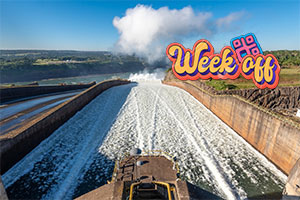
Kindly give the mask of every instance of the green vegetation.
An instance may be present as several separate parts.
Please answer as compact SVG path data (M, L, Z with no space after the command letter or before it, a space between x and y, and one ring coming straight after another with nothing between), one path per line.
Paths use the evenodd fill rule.
M166 72L166 73L172 70L172 67L171 67L167 69Z
M279 65L283 68L285 68L291 66L300 66L300 51L292 50L294 51L284 50L279 50L277 51L265 51L264 54L265 55L269 54L273 54L277 59L279 63Z
M84 75L117 73L130 72L137 72L142 70L147 67L149 69L165 66L165 63L157 63L154 65L149 65L143 60L134 56L122 55L115 55L109 52L93 52L71 51L56 51L34 50L0 50L0 72L1 76L0 83L7 83L27 81L37 81L43 79L80 76Z
M281 68L279 81L279 85L277 86L300 86L300 51L292 50L294 51L283 50L280 50L276 51L265 51L264 53L265 55L269 54L273 54L277 59ZM207 80L198 80L205 83L210 86L214 87L217 90L243 89L250 88L256 88L252 80L249 80L245 79L241 74L237 79L233 80L227 79L229 80L215 80L211 79ZM171 70L171 68L170 67L167 71Z
M226 83L226 81L224 80L215 80L212 79L205 81L206 84L213 87L217 90L224 90L233 89L237 89L237 86L233 84Z
M266 51L265 50L264 55L271 54L273 54L277 59L281 68L281 70L279 76L279 82L278 86L300 86L300 51L299 51L278 50L280 51ZM239 89L256 88L252 80L248 80L244 78L244 77L240 75L237 79L233 80L227 79L229 80L208 80L204 81L206 84L211 86L218 90Z
M27 81L37 81L43 79L80 76L84 75L113 73L136 72L143 70L145 68L151 69L163 67L172 65L170 62L166 63L162 61L150 65L145 61L134 56L122 55L115 55L110 52L104 52L68 51L57 51L35 50L0 50L0 83L7 83ZM264 54L273 54L278 60L281 67L279 86L300 86L300 51L278 50L280 51L265 51ZM255 86L252 80L247 80L241 76L235 80L209 80L205 81L207 84L212 86L218 90L231 89L254 88Z
M281 70L279 76L279 82L278 86L280 87L287 86L300 86L300 51L299 51L278 50L280 51L265 51L264 53L265 55L269 54L273 54L277 59L281 68ZM244 77L240 75L237 80L216 80L206 81L205 80L206 84L213 86L213 87L218 90L231 89L237 89L256 88L252 80L248 80L244 78Z
M229 80L205 80L204 82L208 85L209 85L213 87L217 90L238 89L256 88L251 78L250 80L245 79L241 74L237 79L233 80L227 79ZM279 82L278 86L280 87L287 86L300 86L300 66L288 66L286 67L282 67L279 76Z

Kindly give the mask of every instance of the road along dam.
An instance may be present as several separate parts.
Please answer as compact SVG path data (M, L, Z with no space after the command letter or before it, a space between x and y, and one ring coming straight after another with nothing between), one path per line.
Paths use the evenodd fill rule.
M0 135L3 135L13 130L26 124L52 108L68 100L72 97L80 93L82 90L75 91L65 92L47 96L36 96L29 99L24 100L16 102L3 104L0 107Z
M2 180L9 198L60 199L70 199L81 195L104 184L110 179L114 164L114 160L120 157L134 147L146 150L163 150L177 157L181 173L183 179L188 180L192 183L225 199L231 199L267 197L280 197L286 181L287 177L270 162L196 99L184 90L172 86L164 85L156 81L142 82L116 86L104 91L78 112L10 169L2 175Z

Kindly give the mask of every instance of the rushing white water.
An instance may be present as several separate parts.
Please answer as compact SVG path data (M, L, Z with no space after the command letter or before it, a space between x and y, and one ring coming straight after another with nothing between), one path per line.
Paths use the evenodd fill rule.
M130 74L128 79L132 81L155 81L162 80L165 76L165 69L157 68L159 69L156 69L152 72L150 72L146 70L142 71L142 72Z
M115 160L134 147L142 149L159 149L170 153L178 158L182 177L210 192L227 199L242 199L281 191L286 180L286 176L279 171L276 167L254 149L225 124L188 93L178 88L164 85L156 81L114 87L104 92L86 106L6 173L2 177L5 186L10 197L17 198L69 199L87 192L104 184L110 178Z

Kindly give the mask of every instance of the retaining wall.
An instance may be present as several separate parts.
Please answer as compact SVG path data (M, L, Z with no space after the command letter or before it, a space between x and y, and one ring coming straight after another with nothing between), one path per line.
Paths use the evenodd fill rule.
M64 85L46 86L23 86L17 87L1 88L0 91L0 102L5 102L22 98L46 94L53 93L68 91L73 90L89 88L97 83L94 82L89 84L68 85Z
M0 135L0 148L1 174L5 173L7 170L20 160L40 143L50 135L60 126L64 123L87 104L97 96L104 91L114 86L126 84L130 83L130 81L124 80L111 80L107 81L104 81L93 86L79 94L67 101L61 104L40 116L24 126L14 130L4 135Z
M264 155L286 174L289 174L296 162L300 157L300 125L287 120L261 107L257 106L238 96L230 95L213 95L200 88L193 85L193 81L182 81L178 80L171 80L163 81L164 84L176 86L185 90L191 94L223 121L240 135L255 148Z
M3 200L8 200L8 199L4 186L2 182L1 175L0 176L0 199Z
M283 194L283 200L287 199L291 199L287 197L297 197L300 199L300 158L296 163L292 170L291 171L288 177L288 178Z

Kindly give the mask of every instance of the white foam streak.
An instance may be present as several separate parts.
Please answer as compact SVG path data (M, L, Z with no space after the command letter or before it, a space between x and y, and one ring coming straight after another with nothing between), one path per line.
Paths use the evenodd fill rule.
M181 174L183 178L201 187L205 186L206 190L223 198L232 199L238 198L245 199L249 195L248 191L253 192L251 188L256 187L254 194L259 196L265 192L274 192L273 187L277 187L277 193L282 187L287 178L276 167L260 154L204 106L187 92L178 88L163 85L158 81L150 82L147 74L141 83L114 87L102 93L75 115L17 164L2 176L3 182L6 187L18 187L18 191L27 188L41 193L43 199L71 199L76 191L87 186L90 180L97 183L107 180L113 167L112 162L134 147L138 147L142 149L155 149L165 151L178 158Z
M142 72L130 74L129 79L129 80L134 81L159 81L163 79L165 75L165 70L163 69L155 69L154 72L151 73L147 70L145 70Z

